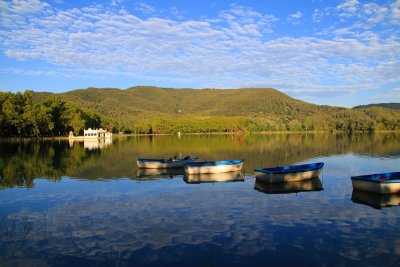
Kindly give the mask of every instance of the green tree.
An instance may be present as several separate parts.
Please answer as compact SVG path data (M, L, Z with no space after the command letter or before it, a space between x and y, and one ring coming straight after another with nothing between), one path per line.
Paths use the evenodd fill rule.
M5 134L10 136L14 136L16 135L21 136L23 129L25 125L24 116L23 117L24 109L25 99L23 95L19 92L15 94L11 93L7 94L2 105L3 119L5 123Z
M85 120L82 119L81 112L78 111L80 110L75 110L75 112L71 112L68 117L68 122L69 120L68 126L69 126L68 128L76 134L78 135L82 133L84 133L83 132L85 125Z
M61 136L62 135L66 135L68 130L68 118L66 102L56 96L51 96L45 100L44 105L48 108L49 108L51 116L51 120L53 123L53 127L52 134L55 135Z
M35 109L35 112L33 118L33 133L35 136L44 135L50 135L54 127L54 123L52 120L51 114L51 110L47 107L43 105L36 105L34 111Z

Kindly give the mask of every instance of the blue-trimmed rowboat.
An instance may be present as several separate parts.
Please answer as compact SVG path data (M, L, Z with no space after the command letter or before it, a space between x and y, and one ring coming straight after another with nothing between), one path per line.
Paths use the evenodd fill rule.
M227 172L240 171L242 167L244 161L242 158L241 160L237 159L235 160L212 161L206 162L189 162L184 164L184 169L187 174L194 174L215 173L222 173Z
M188 156L184 158L157 159L143 158L137 158L137 160L136 160L138 168L154 169L173 168L182 168L185 163L193 162L198 158L196 157Z
M400 172L392 172L388 173L383 173L366 175L356 176L351 177L353 189L358 190L370 192L380 194L391 194L400 192Z
M257 168L254 170L255 172L256 179L269 183L275 183L294 182L301 181L317 177L319 177L323 166L325 165L322 161L317 163L306 164L298 165L284 166L269 168Z

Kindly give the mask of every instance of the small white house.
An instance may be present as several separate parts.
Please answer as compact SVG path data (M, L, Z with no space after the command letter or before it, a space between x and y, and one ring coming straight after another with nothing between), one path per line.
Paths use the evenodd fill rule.
M93 129L89 128L88 130L84 129L84 138L112 138L112 132L107 131L107 129L101 129L103 128L97 129Z

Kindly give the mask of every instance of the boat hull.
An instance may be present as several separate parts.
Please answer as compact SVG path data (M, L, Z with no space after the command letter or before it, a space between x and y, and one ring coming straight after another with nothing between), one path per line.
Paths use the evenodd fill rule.
M297 182L306 180L314 178L319 178L322 171L323 163L317 163L319 164L291 166L272 168L263 168L255 169L255 175L258 180L268 183L278 183ZM316 167L310 167L308 166L315 166ZM286 168L289 170L285 171L285 169Z
M226 161L206 162L197 162L185 164L184 167L185 173L190 174L197 174L218 173L233 172L241 170L243 165L243 160L234 160L230 161Z
M384 173L367 175L359 176L353 176L351 177L353 189L378 194L391 194L400 193L400 172L394 172L392 173Z
M255 174L256 178L262 181L270 183L278 183L297 182L302 181L314 178L319 177L321 172L321 169L317 169L319 170L307 171L306 172L290 173L272 174L259 172L255 172Z
M138 168L141 169L158 169L179 168L183 168L184 164L192 162L193 162L198 158L192 157L188 159L175 159L171 160L159 159L144 159L140 158L136 160Z

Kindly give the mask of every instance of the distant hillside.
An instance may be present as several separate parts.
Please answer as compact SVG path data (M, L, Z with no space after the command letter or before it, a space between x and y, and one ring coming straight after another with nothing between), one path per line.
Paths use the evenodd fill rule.
M50 96L60 98L71 106L82 110L93 118L97 114L101 120L101 125L115 131L122 131L138 133L206 132L231 131L243 130L248 131L295 131L332 130L346 131L393 130L400 129L400 111L377 108L361 109L351 109L311 104L290 97L277 90L269 88L221 89L177 89L146 86L139 86L123 90L112 88L93 88L81 89L59 94L34 93L32 100L36 103L40 103ZM88 120L82 115L80 120L75 117L75 125L91 126ZM69 125L68 129L77 128ZM67 116L72 117L71 113Z
M36 92L32 94L32 101L36 103L39 103L44 101L49 97L55 94L51 93L45 92Z
M287 131L352 131L400 130L400 110L389 109L380 107L371 107L363 109L353 109L316 105L294 99L274 89L268 88L223 89L176 89L140 86L124 90L109 88L95 88L81 89L59 94L49 93L36 93L28 90L23 93L0 92L0 137L19 136L66 136L71 130L76 134L82 134L85 128L93 128L104 127L115 132L146 134L185 133L240 132Z
M374 107L381 107L389 109L400 110L400 103L376 103L378 104L361 105L353 107L353 109L364 109Z
M152 87L133 87L125 90L107 88L105 89L91 88L72 91L61 94L64 99L76 103L77 105L95 109L104 115L115 117L120 117L125 119L132 118L136 116L143 117L153 116L162 114L169 115L223 116L249 116L261 114L278 115L286 114L291 112L308 114L314 112L316 105L309 104L292 98L274 89L204 89L200 90L196 89L175 89Z

